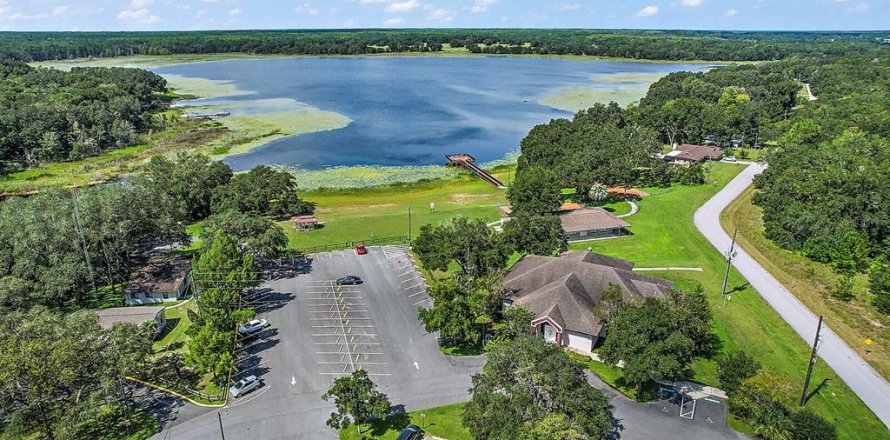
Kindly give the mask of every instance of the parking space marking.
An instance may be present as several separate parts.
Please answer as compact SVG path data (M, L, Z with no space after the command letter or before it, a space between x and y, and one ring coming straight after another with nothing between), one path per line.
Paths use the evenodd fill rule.
M397 275L400 277L407 275L416 274L417 274L417 272L413 270L409 270L405 272Z
M234 403L224 406L225 409L231 408L245 404L250 402L254 400L259 397L271 388L271 385L264 385L261 390L254 395L249 397L248 399L243 400L239 400Z
M423 282L418 284L412 285L413 286L403 288L403 290L409 290L417 287L424 286Z
M420 291L418 292L408 296L408 298L412 298L414 297L425 293L425 291Z
M408 279L400 281L401 284L409 282L416 280L420 278L423 278L419 275L418 275L413 278Z
M367 333L352 333L349 335L354 336L360 336L377 337L378 335L379 334ZM339 336L339 334L333 333L327 333L325 334L312 334L313 337L338 336Z
M419 305L429 300L431 300L431 298L427 298L425 299L420 301L413 304L415 306Z

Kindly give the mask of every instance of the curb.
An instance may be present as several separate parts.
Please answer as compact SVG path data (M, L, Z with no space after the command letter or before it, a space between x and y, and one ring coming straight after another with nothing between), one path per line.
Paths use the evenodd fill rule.
M208 408L220 408L225 406L227 402L223 402L220 404L206 404L198 402L177 392L162 386L131 377L125 375L124 379L133 382L161 391L187 401L197 406Z

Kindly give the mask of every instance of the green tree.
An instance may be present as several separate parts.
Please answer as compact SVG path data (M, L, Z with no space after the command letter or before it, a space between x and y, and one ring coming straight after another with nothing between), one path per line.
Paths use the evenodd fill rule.
M561 180L555 172L547 168L539 166L530 166L523 169L517 173L513 184L509 187L507 195L514 213L544 214L557 212L563 202Z
M240 305L242 291L255 285L257 281L257 266L252 255L242 252L236 240L221 230L217 230L210 241L210 245L204 249L193 265L192 274L196 295L198 320L199 324L207 324L220 331L234 331L237 321L231 313Z
M587 197L591 200L598 202L602 202L606 200L609 196L608 188L604 185L600 183L593 184L588 192Z
M790 419L785 408L790 404L791 385L783 378L773 373L766 371L762 371L742 381L740 386L729 400L729 408L732 413L751 423L758 434L769 435L776 439L788 438L790 434Z
M387 396L379 391L364 369L355 370L350 377L337 378L332 386L321 398L327 401L333 399L336 409L330 416L326 423L330 427L337 430L348 428L351 424L355 424L359 433L361 433L360 424L373 419L383 419L387 414L391 405Z
M717 359L717 377L721 387L729 395L734 395L739 389L743 381L757 374L760 369L760 363L743 351L739 351L726 354Z
M702 294L673 292L663 298L648 298L640 303L624 303L607 324L607 337L600 351L603 361L614 366L620 361L624 361L624 377L630 383L637 384L638 389L653 376L675 379L682 376L683 372L696 356L703 353L712 337L710 333L710 312Z
M272 258L278 255L288 244L287 236L282 228L267 218L243 213L236 211L227 211L220 214L215 214L208 218L204 225L205 246L211 245L213 238L218 230L223 232L237 241L241 251L249 254L257 258Z
M611 427L607 401L603 394L589 385L581 368L569 359L562 349L531 335L525 335L513 340L503 339L490 343L487 362L482 373L473 376L471 389L472 399L466 404L462 420L474 438L481 440L528 438L546 438L547 433L558 432L576 438L605 439L610 433Z
M299 199L297 192L297 184L293 175L285 171L279 171L265 165L260 165L247 172L235 175L228 184L215 189L212 198L212 209L214 213L220 213L231 210L249 214L282 217L304 213L311 210L311 205Z
M589 440L591 437L587 435L577 426L570 422L564 414L560 413L550 413L539 420L532 422L527 422L520 433L518 439L523 440Z
M211 374L213 382L222 385L226 381L234 361L232 353L234 349L234 330L222 331L206 323L196 330L192 329L190 338L187 343L186 363L199 372Z
M489 275L503 269L511 252L501 236L487 226L484 219L471 220L464 217L456 217L438 226L424 225L414 243L414 250L425 269L432 270L446 271L452 262L459 265L463 274L473 277Z
M517 305L513 305L505 308L503 312L501 321L495 324L494 328L498 338L511 339L516 339L524 335L530 334L531 322L535 315L529 310Z
M481 344L488 325L493 323L502 298L498 275L474 278L459 277L437 282L430 286L429 293L432 300L432 307L418 309L418 315L428 332L438 332L441 337L460 343Z
M225 185L232 179L233 172L224 162L210 160L207 156L198 154L180 153L174 161L162 156L154 156L146 165L141 176L136 179L138 185L144 186L153 196L155 203L166 205L176 212L182 221L195 221L203 219L211 214L211 204L213 191L218 187Z
M540 215L523 212L517 212L503 225L504 240L508 243L518 252L539 255L551 255L556 251L563 251L567 249L567 241L559 217L551 214Z

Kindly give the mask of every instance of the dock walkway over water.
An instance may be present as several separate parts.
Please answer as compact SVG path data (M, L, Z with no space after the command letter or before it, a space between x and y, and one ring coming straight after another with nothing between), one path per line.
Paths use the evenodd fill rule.
M450 154L445 156L446 164L450 166L460 166L467 169L485 181L500 189L506 188L506 186L496 178L475 164L475 159L472 155L465 153L460 153L456 154Z

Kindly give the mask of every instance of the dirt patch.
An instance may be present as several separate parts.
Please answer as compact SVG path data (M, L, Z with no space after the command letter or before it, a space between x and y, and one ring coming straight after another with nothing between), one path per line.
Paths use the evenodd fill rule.
M463 206L471 204L476 204L476 200L483 199L490 196L483 194L465 194L459 193L457 194L453 194L451 197L454 203L458 205Z
M375 205L351 205L339 206L335 208L316 208L315 211L317 213L323 213L342 212L347 211L368 210L372 210L392 208L396 204L379 204Z

